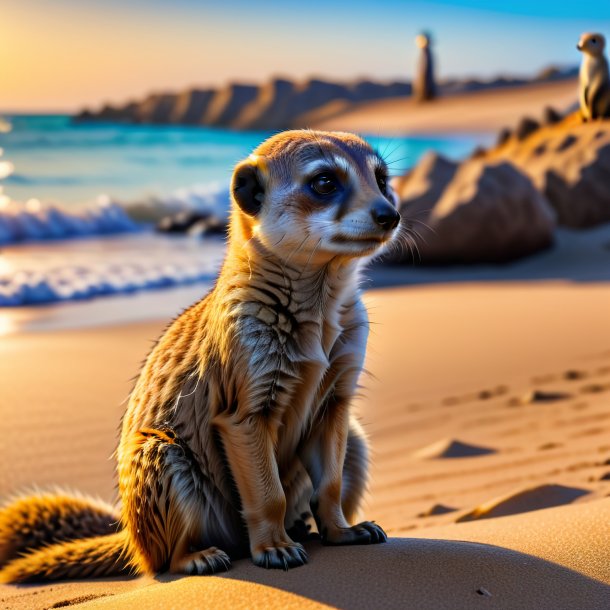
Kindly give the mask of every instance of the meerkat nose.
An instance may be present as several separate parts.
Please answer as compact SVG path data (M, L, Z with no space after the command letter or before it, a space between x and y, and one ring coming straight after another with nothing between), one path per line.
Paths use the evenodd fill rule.
M394 229L398 224L400 220L400 214L390 204L384 201L376 201L371 208L371 214L375 222L383 229L387 231Z

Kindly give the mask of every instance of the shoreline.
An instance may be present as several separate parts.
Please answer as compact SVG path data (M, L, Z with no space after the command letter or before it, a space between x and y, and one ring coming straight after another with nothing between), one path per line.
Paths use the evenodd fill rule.
M444 266L386 265L376 262L370 264L363 274L362 287L365 292L382 288L401 288L414 289L427 286L503 285L536 284L558 285L572 283L602 284L610 281L610 223L586 230L556 229L556 244L550 249L514 262L500 265L466 265ZM215 274L210 271L210 279L188 285L163 289L144 289L134 293L98 297L86 300L74 300L58 303L0 308L0 337L33 332L94 327L169 319L201 298L213 286ZM219 266L222 253L215 238L208 244L199 245L190 238L186 238L181 246L189 256L214 256ZM108 257L112 256L112 244L122 242L111 237L104 245ZM46 245L35 244L33 250L40 252L39 257L46 253ZM25 255L28 245L17 247L20 255ZM168 238L169 247L176 248L175 242Z
M538 119L547 105L563 112L577 103L577 79L568 79L548 83L535 83L521 86L505 87L442 96L431 102L420 104L409 98L398 98L362 103L353 108L339 108L330 113L319 112L308 115L308 126L314 129L328 129L398 136L403 135L422 135L449 134L458 135L495 133L506 127L514 127L521 118L527 115Z

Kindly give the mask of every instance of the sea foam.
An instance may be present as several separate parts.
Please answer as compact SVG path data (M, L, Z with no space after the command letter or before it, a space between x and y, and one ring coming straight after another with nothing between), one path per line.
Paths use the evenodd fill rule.
M217 238L204 240L188 237L167 237L144 230L134 235L110 236L104 238L33 244L26 249L19 247L6 248L0 255L0 307L7 307L90 299L96 297L133 293L145 290L164 289L214 281L224 254L224 240Z
M137 231L140 226L131 219L122 206L104 197L100 197L95 205L87 208L72 211L58 206L42 203L35 199L22 203L11 201L0 193L0 244L13 244L22 242L55 239L61 239Z

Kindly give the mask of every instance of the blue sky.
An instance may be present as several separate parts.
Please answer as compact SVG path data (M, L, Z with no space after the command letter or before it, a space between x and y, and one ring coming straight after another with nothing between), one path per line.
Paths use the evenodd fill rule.
M412 74L418 54L412 39L422 28L433 32L439 76L443 77L490 76L501 74L531 75L549 64L574 65L581 59L574 46L581 32L595 30L610 35L610 0L579 2L524 1L488 2L481 0L437 0L433 2L387 0L340 2L309 0L298 2L228 0L212 2L191 0L1 0L0 11L0 85L6 106L19 106L64 108L139 95L152 89L175 88L197 84L216 85L232 80L259 81L276 74L300 79L312 75L341 79L358 77L408 79Z

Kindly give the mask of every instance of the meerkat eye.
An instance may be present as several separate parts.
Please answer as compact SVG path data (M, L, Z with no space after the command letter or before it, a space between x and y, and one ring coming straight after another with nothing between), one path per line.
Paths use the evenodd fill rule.
M386 195L387 191L387 176L381 173L377 173L376 178L377 184L382 194Z
M592 38L591 41L593 44L596 44L597 41L596 38Z
M313 191L320 195L330 195L338 190L338 182L335 176L329 173L321 173L314 177L310 184Z

